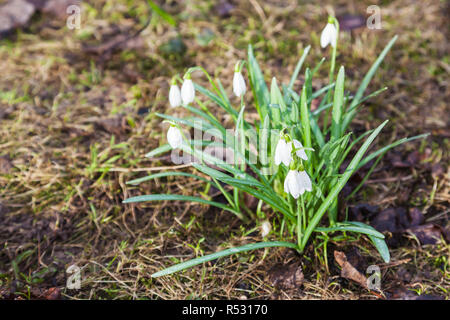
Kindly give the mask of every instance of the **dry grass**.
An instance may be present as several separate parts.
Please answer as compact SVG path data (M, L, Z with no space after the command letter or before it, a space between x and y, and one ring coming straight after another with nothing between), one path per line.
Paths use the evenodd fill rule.
M291 251L278 249L240 254L168 277L152 280L150 274L177 261L232 246L261 240L255 225L243 225L233 217L202 205L171 202L145 204L137 206L122 205L121 201L128 196L156 192L191 194L203 191L203 186L190 180L169 179L130 188L125 182L159 166L172 166L168 158L146 159L142 156L164 140L164 128L153 112L166 112L168 82L173 74L182 73L188 66L201 65L221 79L226 88L230 88L234 62L245 58L247 43L252 42L268 79L276 74L279 81L287 82L302 49L309 43L313 46L306 63L313 65L323 55L318 39L329 8L316 3L298 6L296 1L240 1L230 18L220 18L209 1L186 4L181 1L165 8L180 18L176 30L155 17L133 46L106 56L88 55L82 49L82 43L97 43L121 30L137 27L133 17L140 15L139 24L145 21L145 3L132 8L122 1L89 1L83 5L82 29L75 32L62 27L64 23L42 17L35 19L29 28L0 43L0 157L0 218L0 286L29 298L28 288L60 287L67 298L154 299L184 299L188 298L239 299L373 299L377 296L342 278L330 255L328 273L316 254L311 252L308 259L301 259L306 280L300 290L290 291L274 289L267 278L268 271L276 264L299 260ZM389 160L383 163L354 201L376 204L383 208L402 205L420 207L427 217L442 216L449 219L448 148L449 61L444 3L439 1L401 1L381 5L383 29L375 32L364 28L343 34L338 62L346 66L350 88L354 89L385 44L395 33L401 36L371 85L373 91L387 84L389 91L371 101L355 123L355 127L373 128L381 119L392 118L390 129L380 138L386 141L425 132L432 132L427 142L410 144L396 150L405 156L418 149L422 155L420 164L414 168L385 170ZM392 264L383 265L372 250L366 252L363 239L347 245L359 246L364 257L380 265L383 271L383 288L392 289L399 285L398 272L402 268L413 274L405 286L418 292L450 297L449 246L420 246L411 238L407 246L392 250ZM71 263L83 267L83 285L80 291L65 289L65 270ZM342 1L334 7L337 13L364 13L369 1ZM166 53L168 39L181 38L187 49L183 54ZM212 31L215 36L208 45L200 45L198 37ZM435 176L430 169L434 163L444 167L444 174ZM318 79L327 79L326 66Z

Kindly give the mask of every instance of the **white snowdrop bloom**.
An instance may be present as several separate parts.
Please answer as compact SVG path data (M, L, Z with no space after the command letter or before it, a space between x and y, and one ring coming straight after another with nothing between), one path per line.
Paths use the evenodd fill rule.
M284 182L284 191L292 195L296 199L306 191L312 192L312 184L310 179L308 175L305 171L290 170L287 175Z
M183 104L188 104L193 102L195 98L195 90L193 82L190 78L183 80L183 84L181 90L181 96Z
M334 24L328 22L321 34L320 41L321 47L324 48L330 44L334 47L336 46L337 36L337 30Z
M266 237L270 232L272 228L270 222L266 220L267 221L264 221L261 225L261 233L262 237Z
M245 94L246 90L246 86L245 81L241 73L242 72L236 71L238 72L234 72L233 83L233 90L234 94L238 97L241 97L241 95Z
M298 173L298 177L303 187L306 191L311 192L312 190L312 183L310 178L306 172L307 171L299 171Z
M287 166L293 161L292 154L293 147L292 144L294 144L294 148L300 150L296 150L296 155L300 158L306 161L308 158L303 148L303 146L298 140L294 139L290 142L286 142L284 138L280 138L280 139L276 147L274 160L276 165L280 165L281 162Z
M299 172L295 170L290 170L287 175L284 182L284 191L289 194L290 194L296 199L302 194L306 191L305 190L302 184L299 176Z
M298 140L294 139L293 140L294 146L296 150L296 155L307 162L308 158L303 148L303 146ZM292 150L292 146L291 144L291 148Z
M167 139L170 146L175 149L176 148L180 147L182 144L182 140L183 138L180 130L175 126L171 125L167 133Z
M284 138L280 138L276 147L274 160L276 165L281 165L279 164L283 163L287 166L289 166L290 162L293 160L291 154L292 148L291 143L287 143Z
M182 102L181 97L181 93L179 88L178 85L174 84L173 83L170 87L169 94L169 100L171 107L176 107L180 106Z

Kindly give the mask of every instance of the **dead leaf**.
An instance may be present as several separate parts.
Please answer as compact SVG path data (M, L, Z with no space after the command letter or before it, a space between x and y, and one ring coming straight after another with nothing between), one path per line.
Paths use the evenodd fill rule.
M289 265L278 264L269 270L269 280L273 286L279 289L287 290L299 288L302 284L304 280L304 277L301 266L297 263L293 263Z
M423 222L423 215L421 211L417 208L411 208L407 211L404 207L399 207L397 208L389 208L382 211L374 217L371 221L371 225L380 232L390 231L391 233L402 232L411 227L419 225Z
M17 28L24 26L28 23L35 11L35 6L32 4L24 0L11 0L7 2L7 3L0 7L0 35L9 33L11 31Z
M443 229L439 226L434 224L428 223L430 224L426 224L417 226L407 229L407 231L412 233L413 234L417 237L421 244L434 244L438 242L441 238L442 234L445 238L445 233Z
M334 257L336 261L341 267L341 277L351 280L361 285L362 287L367 288L367 278L360 272L348 261L347 256L343 252L334 250Z
M119 136L125 134L128 129L128 127L126 119L127 118L122 115L118 115L118 116L112 118L100 119L95 122L94 125L99 129L114 135Z
M61 291L60 289L56 287L51 287L53 288L50 288L46 291L45 291L43 295L45 300L57 300L61 299Z
M67 13L67 8L72 5L75 5L80 6L81 4L81 0L47 0L41 7L43 13L50 14L58 18L62 19L67 18L68 14Z
M214 10L218 16L222 18L226 18L231 17L231 14L235 6L231 1L225 0L220 0L218 4L216 6L215 4Z
M13 167L11 160L9 156L1 156L0 159L0 174L6 174L10 173L10 172Z
M392 294L389 299L392 300L444 300L444 297L439 296L435 295L430 295L426 294L422 295L418 295L414 292L403 287L401 288L397 288Z
M442 165L438 163L434 163L431 168L431 172L432 176L434 179L443 178L445 173Z
M245 193L244 194L244 202L247 208L252 209L250 210L255 210L257 207L259 200L255 197L249 194Z
M361 15L357 15L345 14L337 17L339 24L340 29L343 31L349 31L362 27L366 25L366 18Z

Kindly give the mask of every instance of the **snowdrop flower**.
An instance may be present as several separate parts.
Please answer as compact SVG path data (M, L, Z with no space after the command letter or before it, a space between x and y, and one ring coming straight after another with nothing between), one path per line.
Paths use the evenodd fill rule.
M264 221L261 225L261 233L262 237L266 237L270 232L271 230L271 226L270 222L266 220L267 221Z
M170 87L169 94L169 100L171 107L176 107L180 106L182 102L181 99L181 93L179 88L175 81L173 81Z
M286 142L285 138L280 138L280 139L276 147L275 154L275 158L274 160L276 165L280 165L281 162L288 166L293 161L292 154L292 145L293 143L296 150L296 155L300 158L306 161L308 158L303 148L303 146L298 140L294 139L290 142Z
M171 125L167 133L167 139L170 146L175 149L176 148L180 147L182 144L182 140L183 138L180 130L175 125Z
M240 71L236 71L235 69L233 80L233 91L236 96L239 97L244 94L245 94L246 90L246 86L245 81Z
M193 82L192 82L190 74L189 74L185 76L181 90L181 96L183 104L188 104L193 102L195 98L195 90Z
M330 17L327 24L323 30L321 34L320 41L321 47L324 48L330 44L334 47L336 46L337 39L338 33L337 35L337 30L334 24L334 18Z
M308 160L308 158L304 150L303 146L298 140L294 139L293 140L294 147L296 150L296 155L300 158L306 161ZM292 149L292 144L291 147Z
M284 138L280 138L276 147L274 160L276 165L281 165L279 164L283 163L287 166L289 166L290 162L293 160L291 155L292 147L292 146L289 147L290 143L288 144L285 140Z
M284 182L284 191L289 194L290 194L296 199L301 195L303 195L305 191L312 191L312 184L310 179L308 175L305 171L290 170L287 175Z

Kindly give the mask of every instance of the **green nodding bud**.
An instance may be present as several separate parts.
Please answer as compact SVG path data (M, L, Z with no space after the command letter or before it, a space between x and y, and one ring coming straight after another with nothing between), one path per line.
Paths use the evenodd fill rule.
M293 161L292 160L289 166L289 169L292 170L296 170L297 165L296 164L296 160Z
M177 83L176 76L173 76L170 83L172 85L176 85Z
M189 71L187 72L186 72L183 78L187 80L191 79L191 72Z
M283 136L286 142L291 142L292 140L290 136L288 135L290 134L284 134L284 136Z
M335 23L335 18L333 16L329 16L328 19L328 23L333 24Z
M239 59L235 65L234 72L240 72L241 70L241 62Z

